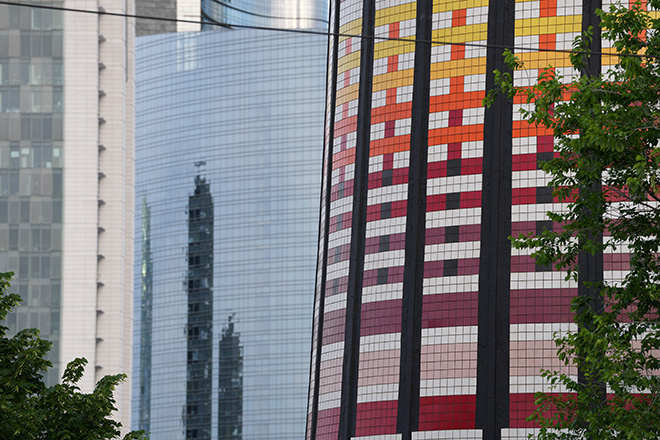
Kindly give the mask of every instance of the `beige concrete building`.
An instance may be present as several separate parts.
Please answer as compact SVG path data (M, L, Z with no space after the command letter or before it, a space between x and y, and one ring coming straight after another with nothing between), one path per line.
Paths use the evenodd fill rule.
M0 270L16 272L13 288L23 296L23 304L7 321L13 331L35 326L54 344L51 356L54 367L46 379L56 383L68 361L84 356L89 362L81 385L82 391L91 392L96 381L105 375L131 371L132 331L132 290L134 151L134 20L120 17L17 6L1 5L0 15ZM49 6L133 14L134 5L132 0L65 0L45 3ZM131 378L116 391L118 418L128 428L130 424Z

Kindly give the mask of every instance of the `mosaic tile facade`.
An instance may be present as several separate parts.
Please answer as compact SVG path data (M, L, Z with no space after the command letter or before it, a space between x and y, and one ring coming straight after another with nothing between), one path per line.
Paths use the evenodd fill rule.
M516 52L527 67L513 76L517 87L534 84L541 68L551 65L566 77L574 76L567 55L554 49L570 49L574 38L587 26L596 24L593 9L601 4L561 0L522 1L518 0L332 0L330 23L337 35L330 38L323 186L307 433L307 440L364 439L524 439L535 427L524 419L533 411L533 393L547 388L540 375L540 368L565 369L556 358L553 334L571 329L570 300L579 293L577 286L564 280L565 274L536 264L528 252L511 250L508 236L557 227L546 220L546 211L561 209L538 162L553 158L553 137L547 129L530 126L519 116L523 101L500 100L485 110L481 100L494 85L491 71L502 68L502 47L523 47ZM624 267L622 256L605 255L605 275Z

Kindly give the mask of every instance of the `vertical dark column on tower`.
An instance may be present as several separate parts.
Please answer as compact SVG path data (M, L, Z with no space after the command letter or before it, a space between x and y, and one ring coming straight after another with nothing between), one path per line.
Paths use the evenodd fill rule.
M592 35L593 39L590 48L591 52L598 53L597 55L592 55L588 57L587 67L588 71L582 73L590 76L595 75L599 75L601 71L601 45L600 17L596 14L596 10L602 8L602 0L583 0L582 17L582 32L586 32L590 28L592 28Z
M591 283L597 283L602 282L604 278L603 254L601 250L592 255L582 250L578 256L578 297L589 297L589 306L598 313L604 306L603 300L598 291ZM591 27L593 32L591 44L589 48L590 52L601 53L601 46L600 19L596 13L596 9L602 8L601 0L583 0L582 21L582 31L586 32ZM581 74L585 76L595 76L601 74L601 54L588 56L587 61ZM606 398L606 389L604 383L591 383L602 396L604 402ZM590 383L582 369L578 369L578 382L582 384ZM600 182L593 185L589 191L603 191ZM596 241L602 243L603 239L602 233L595 237Z
M361 302L364 266L366 225L371 119L371 102L372 98L375 16L375 2L368 0L363 2L362 25L362 32L357 120L358 120L355 161L355 170L352 215L351 243L346 308L346 320L342 374L341 405L338 436L340 440L348 440L355 435L356 425L360 336Z
M212 416L211 412L213 321L213 250L214 226L213 203L209 184L204 177L196 176L194 194L189 197L188 216L188 231L189 237L188 252L187 303L188 307L187 326L187 370L185 431L186 439L203 438L211 438L211 430Z
M585 282L598 282L603 281L603 253L599 252L593 255L583 251L579 255L578 263L579 269L579 273L578 296L589 296L592 300L592 306L602 309L603 304L602 299L596 290L585 285ZM582 31L585 32L591 27L593 32L591 45L589 49L592 52L601 53L600 19L596 14L596 9L601 8L601 0L583 0L582 23ZM583 76L595 76L601 73L601 55L589 55L582 73ZM600 185L591 189L601 191ZM602 243L602 235L596 238Z
M483 431L483 440L500 440L501 430L509 425L509 361L511 245L507 237L511 234L512 150L512 102L504 96L499 96L490 108L486 108L484 120L482 206L479 275L476 428ZM488 43L486 67L486 91L495 88L493 70L506 71L501 47L514 47L514 20L515 4L513 0L490 0L489 5L487 39Z
M329 122L325 136L326 141L324 155L327 161L324 176L325 191L320 192L322 198L321 203L325 206L324 217L319 219L319 244L323 239L323 250L322 257L317 259L317 269L315 273L319 274L319 265L321 265L321 282L317 294L321 298L314 298L319 305L316 333L316 346L312 355L316 361L314 370L310 372L310 377L313 377L314 385L311 405L312 411L310 425L307 431L311 433L310 438L315 440L317 431L320 376L324 321L324 310L327 275L328 247L331 206L333 156L336 104L337 75L338 43L336 36L339 32L340 14L340 0L334 0L334 16L331 15L330 30L336 37L329 38L328 57L331 62L331 67L327 73L330 84L327 99L325 120Z
M410 153L406 226L405 263L403 282L400 373L397 418L397 432L402 434L402 440L410 440L412 431L418 431L419 419L420 381L420 360L422 329L422 316L426 215L429 108L431 51L433 0L418 0L417 5L416 30L415 57L410 146Z

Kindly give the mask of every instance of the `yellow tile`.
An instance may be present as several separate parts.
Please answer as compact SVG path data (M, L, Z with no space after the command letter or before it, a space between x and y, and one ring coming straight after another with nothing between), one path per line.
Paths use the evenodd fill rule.
M350 85L349 87L344 87L338 90L336 96L336 105L340 105L354 100L358 99L359 89L359 83Z
M388 56L414 52L415 48L415 42L397 41L382 41L375 43L375 53L382 51L388 54L384 56ZM382 57L384 55L378 55L378 57Z
M376 11L375 22L376 27L389 24L406 20L416 19L416 4L412 3L408 3L378 10Z
M378 82L374 81L373 92L388 89L394 87L401 87L411 85L413 84L413 69L409 69L401 71L390 72L377 76Z
M487 25L485 24L479 24L466 26L459 28L461 31L457 33L457 28L451 28L434 30L432 36L433 40L439 42L446 42L461 43L465 42L487 40Z
M488 6L488 0L464 0L462 1L440 2L438 1L434 2L434 13L452 11L454 10Z
M486 62L484 57L479 58L474 58L434 63L431 66L431 79L433 80L443 78L454 77L473 74L481 74L485 73L486 67Z
M519 57L523 64L523 69L539 69L547 67L551 65L554 67L566 67L570 66L570 61L567 54L563 53L558 53L539 52L535 53L529 53L521 54Z
M338 59L337 66L337 70L339 74L359 66L360 61L361 51L352 52L352 53Z
M362 18L357 19L346 23L340 27L339 32L340 34L359 35L361 34L362 26ZM341 42L348 37L339 37Z
M543 34L561 33L570 32L579 32L581 28L581 16L563 16L561 17L546 17L516 20L516 36L523 36Z

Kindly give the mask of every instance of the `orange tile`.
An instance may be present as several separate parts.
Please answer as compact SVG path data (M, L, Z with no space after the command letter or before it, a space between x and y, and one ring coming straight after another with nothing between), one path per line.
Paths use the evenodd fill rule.
M484 96L484 91L474 91L476 92L458 93L453 93L446 95L434 96L430 98L430 112L434 112L480 107L482 106L482 100Z
M452 12L452 27L465 26L466 24L466 9L457 9Z
M392 106L396 105L397 92L397 88L386 89L386 106L388 109L391 105Z
M557 13L557 4L556 0L540 0L540 17L556 17Z
M410 135L402 135L393 137L380 139L371 141L369 153L370 157L404 151L408 151L410 148Z
M451 50L451 60L460 60L465 58L465 46L460 44L453 44Z
M389 26L389 38L399 38L399 29L400 23L398 22L394 22L396 23L391 23Z
M371 124L375 124L392 120L405 118L410 116L412 104L411 102L404 102L406 103L393 104L382 107L377 107L372 110Z
M334 169L351 164L355 163L355 148L349 148L351 149L344 150L333 155L333 167Z
M453 96L453 94L463 93L464 89L464 78L463 76L460 76L456 77L451 77L450 80L450 92Z
M483 128L478 128L474 125L469 125L467 126L458 126L429 130L429 145L438 145L459 142L467 142L483 140Z
M387 72L393 72L398 70L398 64L399 56L397 55L393 55L388 57L388 63Z
M556 35L554 34L543 34L539 35L539 49L548 50L552 50L556 49Z
M552 130L548 129L549 128L534 125L530 125L527 121L513 121L513 138L521 137L542 136L549 135L553 135Z

